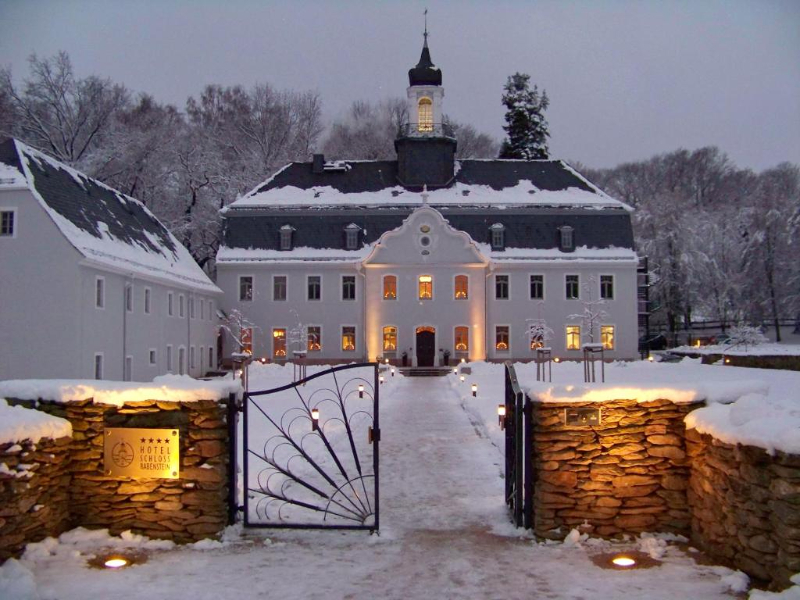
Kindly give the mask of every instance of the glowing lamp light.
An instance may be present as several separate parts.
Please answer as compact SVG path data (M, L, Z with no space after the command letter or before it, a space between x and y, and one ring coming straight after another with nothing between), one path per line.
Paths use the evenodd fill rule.
M267 359L266 357L262 357L260 360L260 361L262 364L266 364L267 363Z
M729 364L731 363L730 358L725 358L725 364Z
M464 375L460 375L459 379L461 380L459 381L463 383L465 381L465 377Z
M460 360L460 361L462 364L466 362L465 360L466 359L462 357Z
M393 366L391 369L391 376L394 377L395 375L395 369Z
M455 366L453 369L453 374L456 375L458 374L458 370Z
M501 430L504 430L506 413L506 408L505 404L498 404L497 410L499 425Z
M112 557L105 560L103 564L106 568L115 569L121 568L129 565L128 559L121 557Z
M628 568L632 567L636 565L636 560L628 556L619 555L621 556L614 557L611 562L618 567L624 568Z
M379 379L380 384L383 384L384 382L384 377L385 376L381 375L380 374Z
M648 356L648 361L650 362L654 362L654 357L651 355Z
M471 387L473 397L477 397L477 391L478 387L476 383L473 383Z
M552 360L556 363L560 363L561 359L558 357L556 357Z
M319 422L320 412L318 408L314 408L311 412L312 424L312 431L317 431L319 426Z
M385 364L389 365L387 364L389 364L389 360L387 357L385 360Z
M359 384L358 387L359 398L363 398L364 389L364 385L363 384Z

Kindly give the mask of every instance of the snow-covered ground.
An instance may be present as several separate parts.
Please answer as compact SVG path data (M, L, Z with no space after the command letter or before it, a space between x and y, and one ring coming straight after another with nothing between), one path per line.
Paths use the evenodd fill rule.
M502 435L497 424L496 406L502 401L502 366L477 363L463 384L453 374L440 379L389 377L381 392L381 534L296 531L245 532L231 527L221 542L204 542L182 548L133 536L113 539L102 533L77 530L29 547L22 561L10 561L0 569L0 598L86 599L97 598L148 599L158 597L203 599L234 598L525 598L584 599L592 598L705 599L742 597L747 578L726 568L699 564L694 559L700 555L679 540L650 535L614 544L571 534L564 543L538 543L510 526L503 500ZM697 360L674 365L641 363L607 366L607 385L650 383L668 385L690 377L712 391L727 381L766 381L765 399L800 390L800 374L699 365ZM603 568L591 559L610 552L638 550L659 562L650 568L622 571ZM89 567L86 562L94 555L126 549L139 552L147 562L114 572ZM251 378L251 388L273 387L291 380L291 367L257 367ZM553 365L553 385L582 384L580 364ZM535 365L520 365L517 371L524 386L535 380ZM800 598L798 586L780 598ZM472 398L469 386L478 382L478 398ZM774 598L756 591L750 598Z
M701 355L719 354L743 356L800 356L800 344L781 344L772 342L754 345L752 344L718 344L702 346L680 346L671 350L672 352L691 353Z

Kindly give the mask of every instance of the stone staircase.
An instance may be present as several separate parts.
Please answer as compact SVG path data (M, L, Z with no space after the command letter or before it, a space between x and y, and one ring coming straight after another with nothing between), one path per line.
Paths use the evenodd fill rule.
M404 367L399 369L400 373L409 377L440 377L445 376L452 372L452 367Z

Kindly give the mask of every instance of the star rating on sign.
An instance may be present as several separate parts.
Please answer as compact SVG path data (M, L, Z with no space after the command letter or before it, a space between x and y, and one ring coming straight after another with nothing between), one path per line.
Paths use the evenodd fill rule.
M146 438L144 438L144 437L140 439L141 443L145 443L147 441Z

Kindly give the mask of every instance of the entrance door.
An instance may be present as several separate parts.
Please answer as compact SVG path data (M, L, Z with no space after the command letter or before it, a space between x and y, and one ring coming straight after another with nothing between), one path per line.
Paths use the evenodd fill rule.
M435 350L435 329L431 327L421 327L416 330L416 346L417 366L422 367L432 367L434 364Z

